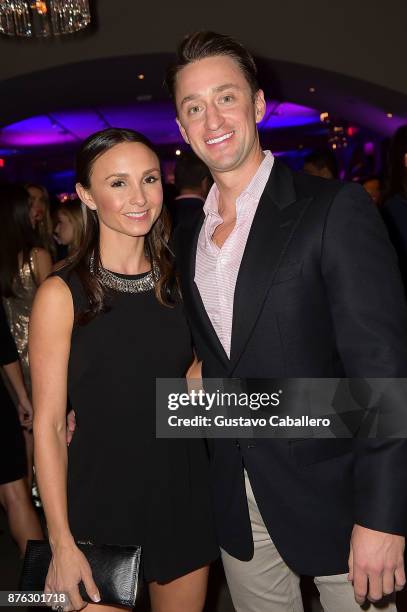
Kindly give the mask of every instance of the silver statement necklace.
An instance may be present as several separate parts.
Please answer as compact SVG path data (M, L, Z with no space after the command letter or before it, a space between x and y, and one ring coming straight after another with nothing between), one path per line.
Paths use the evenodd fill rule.
M149 291L154 289L155 283L159 280L160 276L159 268L155 261L153 263L152 268L148 273L137 279L123 278L99 265L96 270L94 262L94 257L92 256L90 260L90 269L92 273L96 274L99 280L104 287L120 292L133 293L139 293Z

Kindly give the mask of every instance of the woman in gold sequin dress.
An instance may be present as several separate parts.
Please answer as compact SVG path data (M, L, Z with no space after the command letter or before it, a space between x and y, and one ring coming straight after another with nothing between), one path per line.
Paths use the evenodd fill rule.
M28 358L28 327L30 314L35 294L39 285L48 275L51 271L52 265L51 257L45 249L38 247L38 240L33 230L29 214L29 195L25 188L15 185L0 186L0 291L9 327L17 347L26 387L29 395L31 387ZM32 432L25 430L25 440L27 449L28 467L28 475L32 475L32 461L33 451Z

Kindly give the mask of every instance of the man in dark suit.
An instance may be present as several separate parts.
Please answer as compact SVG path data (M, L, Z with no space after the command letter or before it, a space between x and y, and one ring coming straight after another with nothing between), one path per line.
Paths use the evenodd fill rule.
M323 178L334 179L338 178L338 171L337 162L334 154L331 149L320 149L312 152L305 157L303 169L306 173L314 176L318 176Z
M180 46L176 62L167 74L167 83L175 101L178 123L183 137L210 169L215 182L194 224L177 228L175 241L184 299L204 378L358 377L405 377L407 372L407 312L397 263L382 222L361 187L294 173L260 147L257 125L265 115L265 98L257 83L255 63L249 53L233 38L203 31L187 37ZM403 557L407 506L407 442L400 439L315 439L290 440L211 440L210 447L215 513L223 561L235 608L243 612L302 610L298 574L314 575L325 611L335 612L357 610L366 597L375 602L405 585ZM384 610L396 610L393 601L384 604Z
M207 195L212 182L209 170L205 164L191 151L186 151L177 159L174 172L175 186L177 193L172 207L173 215L173 228L181 221L187 223L196 216L197 212L201 212Z

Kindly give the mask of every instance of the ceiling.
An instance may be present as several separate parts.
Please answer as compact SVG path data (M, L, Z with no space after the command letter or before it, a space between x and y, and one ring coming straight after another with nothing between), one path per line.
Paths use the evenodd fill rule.
M172 53L183 36L193 30L208 29L233 35L244 43L256 56L340 74L377 85L407 95L407 81L402 67L405 56L405 25L407 21L407 3L403 0L372 0L367 1L343 0L334 4L325 0L278 2L259 0L252 4L238 3L234 0L207 0L203 5L193 4L188 0L150 3L131 0L91 0L93 19L92 25L81 34L44 40L28 40L4 37L0 38L0 81L55 67L106 58Z
M276 152L290 152L326 145L329 128L318 120L321 112L328 112L334 124L356 126L367 140L388 138L399 125L407 123L407 80L400 66L404 51L404 25L407 21L407 3L401 0L371 0L368 12L363 4L344 0L334 9L321 0L308 3L298 0L277 5L260 0L252 12L238 8L235 2L207 0L204 11L191 10L190 2L164 3L154 7L129 0L93 2L94 20L92 26L80 34L46 40L20 40L0 36L0 95L2 102L0 121L0 157L12 160L13 179L25 178L28 165L32 176L47 172L64 173L73 168L74 155L82 139L91 133L109 125L137 128L159 145L164 156L170 159L181 141L174 119L173 108L163 84L165 72L177 43L187 31L207 28L235 35L256 54L260 80L268 101L268 112L261 128L262 140ZM383 45L383 35L391 34L392 45Z

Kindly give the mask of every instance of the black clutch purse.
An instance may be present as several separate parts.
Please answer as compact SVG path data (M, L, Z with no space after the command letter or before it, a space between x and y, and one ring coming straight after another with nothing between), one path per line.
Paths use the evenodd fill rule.
M140 564L141 546L102 545L80 542L75 542L88 561L91 568L94 580L99 590L101 598L100 604L119 605L134 608L138 587L138 577ZM30 540L27 544L20 583L20 591L44 591L46 577L52 556L51 548L47 541ZM79 588L82 599L90 603L94 603L89 598L81 581Z

